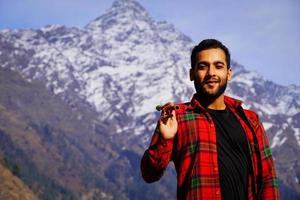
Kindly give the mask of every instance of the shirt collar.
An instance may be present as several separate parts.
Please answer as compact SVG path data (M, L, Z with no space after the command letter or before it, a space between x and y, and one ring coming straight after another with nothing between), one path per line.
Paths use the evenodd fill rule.
M225 105L230 108L236 109L240 106L242 105L242 101L225 95L224 98ZM197 98L199 98L197 94L194 94L192 98L190 107L188 108L193 109L200 108L202 110L206 110L201 104L198 100Z

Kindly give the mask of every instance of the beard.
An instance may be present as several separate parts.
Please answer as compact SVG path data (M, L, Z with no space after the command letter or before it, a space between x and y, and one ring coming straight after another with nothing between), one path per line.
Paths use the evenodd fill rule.
M225 91L227 86L227 78L222 80L219 79L218 81L219 85L217 87L215 91L211 92L206 89L205 86L207 80L201 81L203 82L194 80L194 85L197 93L200 98L203 99L211 101L216 99L222 95Z

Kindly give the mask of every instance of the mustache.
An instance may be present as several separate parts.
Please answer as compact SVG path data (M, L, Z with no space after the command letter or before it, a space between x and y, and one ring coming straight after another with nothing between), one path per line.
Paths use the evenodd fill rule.
M204 78L203 83L212 82L220 82L220 79L221 78L208 76Z

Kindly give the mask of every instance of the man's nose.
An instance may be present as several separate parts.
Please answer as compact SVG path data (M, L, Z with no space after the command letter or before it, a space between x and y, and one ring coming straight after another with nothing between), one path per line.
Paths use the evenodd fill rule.
M211 66L208 68L207 75L214 76L215 74L215 68L212 66Z

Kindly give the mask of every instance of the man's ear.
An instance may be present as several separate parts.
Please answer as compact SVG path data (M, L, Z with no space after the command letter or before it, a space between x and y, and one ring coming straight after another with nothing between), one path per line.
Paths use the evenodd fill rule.
M190 76L190 81L194 81L194 69L192 68L190 68L190 74L189 72Z
M230 81L232 77L232 72L233 74L231 66L228 70L227 76L227 80Z

